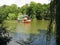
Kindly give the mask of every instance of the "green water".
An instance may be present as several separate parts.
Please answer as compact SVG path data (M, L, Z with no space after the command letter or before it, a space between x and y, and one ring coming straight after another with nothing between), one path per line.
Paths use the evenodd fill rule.
M14 32L18 32L16 31L20 32L27 33L38 33L38 29L45 30L49 29L48 28L49 22L48 20L34 20L30 23L18 23L17 21L11 20L13 21L9 20L11 21L6 20L4 24L5 27L7 27L7 30Z
M53 29L51 33L50 31L50 33L48 33L48 26L50 21L48 20L34 20L30 23L20 23L22 22L19 23L18 21L14 20L7 20L4 22L4 26L8 28L5 29L8 29L6 30L14 34L12 36L12 41L7 45L17 45L19 44L15 42L20 40L21 43L21 40L25 40L26 41L28 39L31 39L29 40L30 42L30 44L28 45L56 45L55 42L55 34L53 33L52 32L54 32L53 30L55 30L55 24L53 23L52 27L53 25ZM32 40L34 42L31 43ZM26 45L28 44L23 44Z

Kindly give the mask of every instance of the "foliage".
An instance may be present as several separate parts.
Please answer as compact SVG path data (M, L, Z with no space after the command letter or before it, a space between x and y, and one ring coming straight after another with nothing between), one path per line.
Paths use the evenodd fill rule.
M17 7L17 5L16 4L12 4L11 6L6 5L0 6L0 22L1 22L7 18L12 20L13 18L15 20L18 16L18 12L19 13L25 14L31 17L32 18L36 18L36 16L40 17L40 18L45 16L47 14L48 16L49 10L50 4L43 4L43 5L40 3L31 2L30 4L26 4L21 7ZM46 13L46 10L47 12L47 13ZM37 13L38 12L40 13ZM13 17L13 16L14 16L15 17Z
M0 9L0 23L1 23L6 19L7 19L8 16L10 20L11 18L11 20L14 19L15 20L16 19L18 15L17 15L20 11L20 7L17 7L17 5L13 4L11 6L5 5L1 6Z
M27 13L28 5L28 4L25 5L21 7L21 11L24 15L25 14Z
M9 13L7 19L11 20L15 20L16 18L16 14L12 13Z
M28 15L33 18L34 18L35 15L35 18L38 14L39 16L37 17L40 17L40 18L45 16L45 15L49 15L49 11L50 4L43 4L43 5L40 3L31 2L27 10L27 15ZM41 13L36 13L39 12ZM46 18L47 18L48 17L46 17ZM48 14L47 14L47 13L48 13Z
M4 26L2 27L6 27L7 31L14 32L16 31L17 21L15 20L5 20L3 23Z

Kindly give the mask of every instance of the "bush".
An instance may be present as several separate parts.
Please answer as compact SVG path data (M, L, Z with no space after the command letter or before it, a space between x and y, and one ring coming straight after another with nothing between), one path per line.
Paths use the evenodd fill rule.
M12 13L9 13L7 19L11 20L15 20L17 18L16 14Z

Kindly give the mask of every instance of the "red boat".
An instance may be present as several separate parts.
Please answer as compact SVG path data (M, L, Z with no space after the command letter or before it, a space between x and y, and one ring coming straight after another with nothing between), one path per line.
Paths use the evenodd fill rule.
M32 20L28 20L24 21L24 23L30 23L31 21Z
M32 20L25 17L23 20L24 23L30 23L31 21Z

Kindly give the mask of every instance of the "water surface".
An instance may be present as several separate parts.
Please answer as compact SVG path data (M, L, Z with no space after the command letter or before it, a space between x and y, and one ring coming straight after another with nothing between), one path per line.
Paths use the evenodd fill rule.
M54 32L50 32L48 30L49 21L48 20L33 20L31 23L19 23L17 21L16 30L15 31L12 31L11 35L12 34L12 38L11 41L7 45L56 45L56 43L55 43L55 33ZM28 41L28 44L26 43ZM18 41L19 43L17 43ZM13 32L15 32L13 33ZM20 43L21 43L21 44Z

